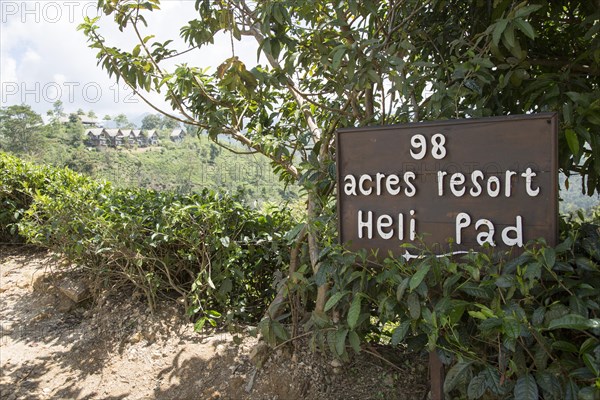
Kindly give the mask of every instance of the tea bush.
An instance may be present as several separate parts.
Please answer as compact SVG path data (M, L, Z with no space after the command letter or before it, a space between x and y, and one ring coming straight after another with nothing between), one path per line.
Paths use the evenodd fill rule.
M361 340L383 341L395 345L407 345L409 349L436 351L448 368L444 388L449 398L464 399L600 399L600 237L599 214L595 215L596 220L584 222L580 219L562 219L562 242L555 248L539 243L530 243L524 253L516 258L502 261L482 253L473 253L461 258L426 256L416 262L407 263L403 258L389 258L380 266L364 262L355 263L356 256L338 250L334 256L341 267L330 271L330 279L333 283L326 309L329 315L313 315L311 323L318 328L313 338L314 344L328 349L342 359L348 358L350 349L360 350Z
M68 170L33 165L0 153L2 214L0 221L3 233L17 233L28 242L46 247L62 254L71 262L80 266L101 286L116 288L131 284L144 293L149 305L153 308L159 296L183 298L191 317L195 317L199 330L207 321L216 326L216 319L255 321L274 296L274 277L288 265L289 255L283 236L293 222L289 211L270 207L263 211L253 210L241 201L237 195L224 195L209 191L188 195L142 189L114 189L110 183L96 181Z

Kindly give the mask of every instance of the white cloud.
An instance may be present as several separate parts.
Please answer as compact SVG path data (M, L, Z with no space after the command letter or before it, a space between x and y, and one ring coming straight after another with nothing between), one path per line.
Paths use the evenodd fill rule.
M40 61L41 59L40 55L36 52L31 49L27 49L23 57L23 62L26 63L36 63Z
M76 29L85 16L93 16L97 14L95 7L97 1L19 1L1 0L0 49L0 82L2 86L1 106L24 103L31 104L35 111L43 115L51 108L53 102L60 99L64 103L65 111L74 111L81 108L87 111L92 109L99 115L125 113L133 117L142 113L155 112L122 83L119 84L96 64L96 50L89 48L84 34ZM179 36L179 29L197 15L194 9L194 1L184 0L168 0L161 3L161 10L148 14L148 28L142 29L142 35L155 34L158 41L174 40L178 48L186 49ZM180 59L175 59L169 67L183 62L200 67L217 66L226 58L232 55L229 35L218 35L212 47L188 53ZM98 24L109 45L130 51L136 43L134 33L130 28L120 33L115 23L103 15ZM250 66L256 63L256 44L249 39L235 45L235 53ZM153 101L164 107L168 107L159 94L145 94Z
M0 69L2 77L2 81L11 82L15 82L19 79L17 77L16 64L16 60L11 57L4 57L4 56L0 58Z

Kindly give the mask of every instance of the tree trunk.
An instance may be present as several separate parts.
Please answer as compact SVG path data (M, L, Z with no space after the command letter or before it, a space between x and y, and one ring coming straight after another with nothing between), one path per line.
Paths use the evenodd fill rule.
M308 197L307 217L308 229L308 235L309 255L313 272L313 276L317 274L320 267L319 256L320 250L318 242L318 235L315 229L314 222L318 217L320 212L320 208L318 204L318 196L314 191L310 191ZM324 312L324 309L327 298L328 283L325 283L318 287L317 298L316 297L315 311L320 312Z

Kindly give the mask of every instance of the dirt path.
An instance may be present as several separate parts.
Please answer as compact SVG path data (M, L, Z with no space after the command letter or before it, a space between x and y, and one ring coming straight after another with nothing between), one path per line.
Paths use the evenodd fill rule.
M348 364L340 366L318 354L287 348L265 353L265 364L258 370L251 356L257 340L245 333L240 344L235 344L230 333L221 333L205 336L193 332L192 325L179 317L182 313L175 304L163 304L152 316L141 301L126 293L76 304L58 289L66 280L77 281L76 272L60 273L51 255L33 249L0 246L0 398L9 400L22 399L218 399L422 399L426 397L426 363L422 358L400 354L394 355L395 369L367 354L361 354Z

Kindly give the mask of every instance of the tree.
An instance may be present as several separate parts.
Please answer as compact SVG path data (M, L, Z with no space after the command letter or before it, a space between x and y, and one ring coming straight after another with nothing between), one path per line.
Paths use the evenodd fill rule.
M90 118L95 118L93 119L97 118L97 117L96 113L92 110L90 110L87 115Z
M41 116L32 110L30 106L22 104L23 105L14 105L0 109L0 137L5 142L6 146L9 150L17 152L30 153L37 147L40 131L43 125L43 121Z
M146 130L160 129L161 127L162 119L160 115L161 114L150 114L145 116L142 120L142 122L141 129Z
M61 122L61 118L66 115L64 111L63 102L58 100L53 103L53 110L48 110L46 114L50 117L50 123L46 125L45 130L46 136L51 139L58 138L62 136L64 132L64 128Z
M142 125L141 129L156 129L161 130L166 129L170 130L175 129L180 127L180 123L176 120L160 114L150 114L145 116L142 120Z
M117 128L121 128L126 126L129 122L127 117L126 115L121 113L121 114L116 115L113 119L117 126Z
M69 120L67 123L65 128L66 138L65 138L68 145L72 147L79 147L83 142L83 134L84 130L83 125L80 118L80 114L76 113L71 113L69 116Z
M48 111L47 115L51 117L51 121L54 125L54 123L59 123L59 119L64 116L65 116L63 104L62 100L58 100L53 103L53 109Z
M264 153L282 179L302 186L307 194L306 225L297 231L295 250L306 239L312 272L316 278L326 259L322 256L336 239L324 232L336 226L332 201L335 175L334 132L339 128L448 118L475 117L555 110L561 116L559 150L561 171L584 176L584 190L590 194L600 190L600 70L599 9L596 1L511 1L413 0L384 2L347 0L342 2L308 1L222 2L196 1L197 17L181 28L181 36L188 48L178 52L171 41L161 42L141 35L140 28L146 24L145 13L160 9L158 0L141 3L119 1L99 2L105 14L112 15L121 30L130 29L140 42L129 52L116 49L101 35L95 19L87 19L80 27L89 39L90 46L98 50L98 64L131 87L151 105L144 91L163 92L174 111L154 108L173 119L206 130L210 138L224 148L218 137L222 133L246 146L250 152ZM201 51L221 31L227 32L233 41L245 36L254 38L266 63L249 70L234 52L212 72L184 64L170 69L164 62L190 51ZM324 312L329 285L327 279L318 278L315 311ZM293 259L290 274L297 263Z
M180 122L166 116L163 116L162 119L161 124L161 128L164 129L171 130L180 128Z

